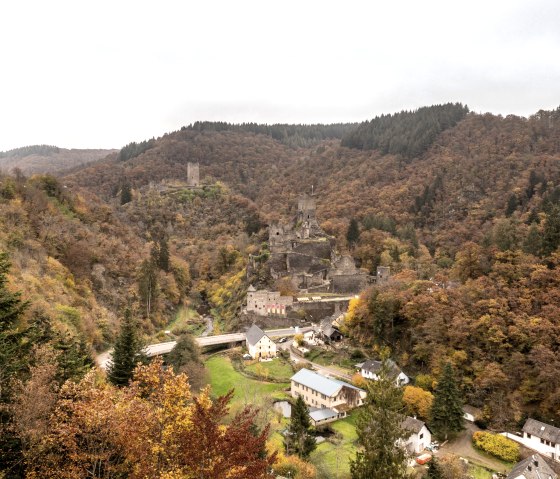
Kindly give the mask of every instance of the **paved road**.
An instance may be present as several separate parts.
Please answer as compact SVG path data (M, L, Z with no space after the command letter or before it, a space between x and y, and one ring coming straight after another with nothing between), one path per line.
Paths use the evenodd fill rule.
M240 342L245 340L245 333L233 333L220 335L199 337L195 338L200 347ZM148 357L152 357L158 355L167 354L175 347L176 341L170 341L166 342L153 344L146 346L145 351ZM297 329L293 328L288 328L269 330L265 331L268 336L272 338L277 337L292 336L300 332L302 333L311 330L311 327L299 328ZM112 354L112 350L102 353L96 357L96 361L100 368L107 369Z

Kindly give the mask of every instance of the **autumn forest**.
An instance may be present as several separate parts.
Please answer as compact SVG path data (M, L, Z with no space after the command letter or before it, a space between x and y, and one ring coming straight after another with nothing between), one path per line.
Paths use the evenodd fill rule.
M446 362L453 366L464 401L482 410L481 425L496 430L520 428L528 416L560 425L560 109L538 112L528 118L474 113L465 105L451 103L380 116L359 124L304 125L198 122L157 138L137 140L117 151L101 150L68 159L64 149L42 145L0 153L0 472L0 478L78 477L98 459L112 469L86 477L266 477L278 454L267 444L269 426L253 420L253 406L229 411L232 394L216 397L206 386L204 367L195 353L189 367L168 370L159 360L140 366L127 387L108 384L95 366L95 356L113 346L126 314L131 315L142 343L163 341L175 318L190 310L211 314L215 334L246 329L241 313L249 283L247 272L249 257L268 258L268 224L294 218L298 195L314 192L320 228L335 238L338 252L352 255L357 265L373 276L379 266L390 267L391 281L366 288L350 304L343 332L354 347L373 357L386 349L422 390L433 392ZM194 424L202 424L211 433L203 451L209 459L223 440L231 453L229 458L205 462L196 446L203 440ZM186 188L188 162L199 162L201 188ZM282 286L265 270L256 270L250 281L278 290ZM95 454L81 455L81 443L95 443ZM56 156L56 168L43 166Z

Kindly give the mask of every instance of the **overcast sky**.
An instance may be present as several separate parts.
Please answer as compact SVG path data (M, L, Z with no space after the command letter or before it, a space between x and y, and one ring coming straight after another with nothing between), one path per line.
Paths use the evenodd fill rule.
M197 120L209 120L300 123L360 121L381 114L449 101L465 102L473 111L525 115L560 106L560 0L379 1L245 0L154 1L94 0L8 0L0 2L0 151L31 144L49 144L71 148L119 148L129 142L156 137Z

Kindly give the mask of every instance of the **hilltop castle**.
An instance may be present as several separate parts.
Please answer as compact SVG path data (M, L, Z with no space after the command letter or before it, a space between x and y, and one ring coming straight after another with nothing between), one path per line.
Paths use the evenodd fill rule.
M316 204L314 196L304 195L299 198L296 216L292 222L288 224L275 223L269 226L269 247L271 255L269 260L270 272L273 279L289 277L297 289L312 292L328 292L346 294L359 292L367 286L369 276L367 272L357 269L351 256L341 256L337 254L335 238L325 233L318 224L316 213Z

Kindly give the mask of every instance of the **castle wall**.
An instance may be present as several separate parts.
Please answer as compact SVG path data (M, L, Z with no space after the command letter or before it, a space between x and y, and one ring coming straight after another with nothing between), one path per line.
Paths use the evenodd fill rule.
M290 296L281 296L279 292L273 292L265 290L261 290L259 291L248 291L247 296L247 311L256 313L263 316L270 315L276 315L285 316L287 312L287 308L291 306L293 302L293 298Z
M331 258L331 247L330 242L326 241L311 241L307 242L298 242L292 250L297 253L304 254L312 256L319 258L330 260Z
M364 273L359 273L357 274L346 274L336 275L332 276L332 292L340 294L357 294L366 288L368 283L368 275Z

